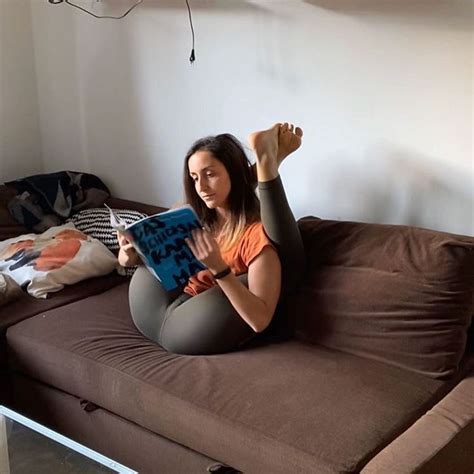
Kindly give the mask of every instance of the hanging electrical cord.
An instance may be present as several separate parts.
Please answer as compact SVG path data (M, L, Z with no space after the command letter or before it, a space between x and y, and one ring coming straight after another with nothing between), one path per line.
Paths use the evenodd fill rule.
M188 0L186 0L186 4L188 9L189 20L192 34L192 49L191 54L189 59L191 64L195 61L195 37L192 19L191 11L190 6Z
M94 17L99 19L103 18L112 19L121 19L125 17L136 7L143 2L143 0L139 0L126 11L123 15L119 16L96 15L96 14L74 3L69 0L49 0L49 3L54 4L65 3L70 5Z
M119 16L114 16L98 15L74 3L69 0L48 0L50 4L55 4L65 3L82 11L96 18L103 19L103 18L110 19L121 19L125 17L136 7L143 2L143 0L139 0L126 11L123 15ZM192 36L192 49L191 54L189 59L191 64L195 61L195 36L192 18L190 5L188 0L185 0L186 2L191 30Z

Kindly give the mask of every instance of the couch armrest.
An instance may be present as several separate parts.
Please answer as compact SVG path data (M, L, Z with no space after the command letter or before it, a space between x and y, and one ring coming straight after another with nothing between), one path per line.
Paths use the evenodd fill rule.
M362 470L361 474L377 474L383 472L389 472L393 474L411 473L426 474L437 472L451 472L473 474L474 468L474 356L470 361L470 370L464 379L436 405L418 420L407 430L373 458Z

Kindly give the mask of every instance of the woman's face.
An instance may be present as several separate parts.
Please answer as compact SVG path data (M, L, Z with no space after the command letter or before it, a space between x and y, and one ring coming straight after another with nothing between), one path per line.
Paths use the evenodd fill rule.
M204 202L208 208L212 209L219 208L227 208L228 198L231 188L231 181L228 173L224 165L214 157L212 153L207 151L197 151L188 159L188 167L189 173L194 182L196 191L199 196Z

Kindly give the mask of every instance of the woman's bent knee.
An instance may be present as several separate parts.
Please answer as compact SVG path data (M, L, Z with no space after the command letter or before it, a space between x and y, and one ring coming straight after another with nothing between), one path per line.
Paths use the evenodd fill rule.
M129 288L129 303L131 315L135 325L142 334L157 343L160 327L169 301L169 297L158 281L149 271L146 267L140 266L135 272L131 280Z

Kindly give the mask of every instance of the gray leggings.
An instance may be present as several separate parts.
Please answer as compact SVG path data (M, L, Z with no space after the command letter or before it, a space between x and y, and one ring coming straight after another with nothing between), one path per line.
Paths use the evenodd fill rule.
M174 292L166 292L157 279L142 265L137 270L131 280L129 292L130 309L134 323L141 333L171 352L182 354L199 355L229 352L238 348L256 334L245 321L240 317L218 285L192 297L178 290ZM286 198L281 179L278 177L271 181L258 183L262 222L266 233L277 248L282 267L282 296L294 289L304 270L304 251L300 233ZM247 274L237 277L247 286Z

